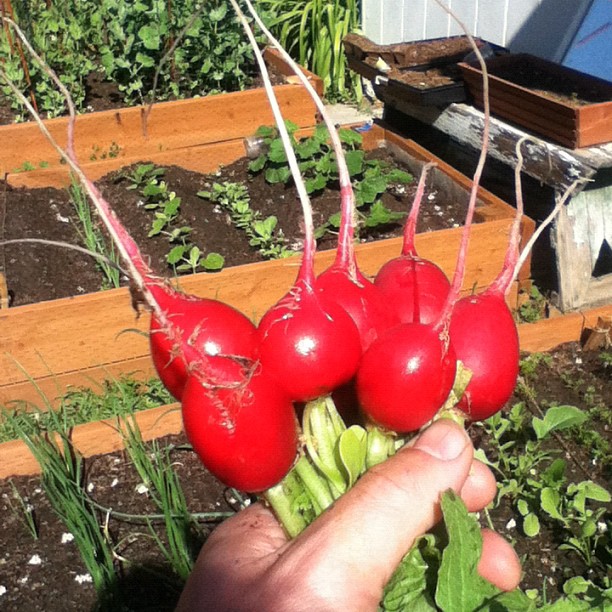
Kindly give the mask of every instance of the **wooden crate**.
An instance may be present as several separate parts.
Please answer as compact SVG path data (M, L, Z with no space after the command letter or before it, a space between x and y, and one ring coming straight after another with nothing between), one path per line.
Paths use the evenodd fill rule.
M527 54L510 54L488 60L490 105L492 113L570 148L579 148L612 141L612 83ZM500 69L530 72L536 70L547 75L565 90L568 84L577 96L595 96L600 101L595 103L574 104L555 95L549 95L517 84L508 79L495 76L495 71ZM483 82L480 67L473 64L459 63L466 84L477 105L483 107Z
M541 352L550 350L563 343L579 340L584 329L595 325L600 317L612 317L612 304L596 309L579 313L572 313L556 318L544 320L531 324L523 324L518 327L521 350L528 352ZM109 419L77 426L73 429L71 438L74 445L84 457L113 452L123 448L122 438L117 429L117 419ZM182 430L182 421L178 403L138 412L135 416L144 440L151 440L166 435L179 434ZM0 478L36 474L41 471L38 464L24 443L19 440L0 444Z
M0 311L0 371L4 372L0 385L0 405L19 399L41 405L40 392L44 393L52 402L70 386L93 386L95 382L125 373L137 372L143 377L153 373L146 335L135 333L148 331L148 315L137 318L132 310L129 292L123 288L18 307ZM187 292L228 302L256 320L290 288L295 278L299 262L297 257L229 268L213 275L204 273L181 278L181 286ZM514 209L485 190L480 190L476 218L480 222L473 226L464 285L465 292L486 287L500 271L506 251L507 238L514 216ZM423 164L433 159L438 165L430 174L437 189L450 197L467 201L471 181L412 141L398 136L382 127L374 126L364 137L365 148L385 146L393 149L417 175ZM174 152L173 163L202 172L214 170L221 160L228 163L245 155L241 139ZM460 228L418 234L416 242L420 255L436 262L450 277L454 270L461 233ZM401 239L390 239L357 246L357 258L364 273L374 275L383 264L400 253ZM317 254L316 269L321 272L334 260L334 251ZM29 176L38 184L37 174L48 176L47 170L10 176L22 180ZM523 241L533 232L533 222L527 218L523 220ZM520 281L529 277L529 261L521 272Z

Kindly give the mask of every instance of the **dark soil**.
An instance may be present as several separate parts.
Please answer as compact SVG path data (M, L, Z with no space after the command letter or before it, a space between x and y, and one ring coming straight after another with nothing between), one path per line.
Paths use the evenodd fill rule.
M531 415L542 418L541 412L554 405L571 405L586 411L596 409L590 420L584 426L547 439L542 448L550 453L550 458L536 468L540 474L556 457L566 460L566 481L578 483L589 479L610 491L612 479L612 419L610 413L612 402L612 365L605 366L599 351L583 351L578 342L565 344L550 352L550 360L540 362L532 373L524 374L522 378L532 391L524 393L519 386L508 404L508 408L519 402L524 402ZM590 568L576 552L558 549L567 536L554 521L541 521L541 533L536 537L528 538L520 531L521 519L509 496L503 498L499 507L489 511L495 529L512 542L522 561L524 573L520 588L541 590L545 588L553 600L563 594L561 589L563 582L574 575L601 581L609 570L612 559L609 551L599 550L599 557ZM490 460L496 460L495 452L480 428L473 426L470 430L476 446L482 446ZM595 431L605 442L596 444L589 431ZM522 453L522 446L508 450L509 454ZM605 518L609 528L612 515L609 508ZM605 448L603 453L598 448Z
M99 600L91 583L78 581L88 573L73 542L62 543L62 537L67 531L52 510L44 494L38 477L13 478L13 484L32 507L39 537L34 539L23 523L17 501L10 481L0 481L0 515L4 518L0 535L0 608L9 612L27 610L92 610ZM145 525L126 522L110 515L108 524L111 541L117 546L117 554L126 561L117 560L119 591L127 610L173 610L183 582L175 576L150 537ZM536 381L538 402L576 405L586 410L598 402L608 406L612 404L612 388L610 371L604 367L598 353L584 354L577 344L570 344L553 352L550 364L540 365L530 379ZM495 527L514 544L523 561L524 575L521 587L541 590L546 582L548 596L554 600L559 594L559 585L568 577L582 575L601 580L606 568L592 574L576 554L559 550L559 534L551 525L545 524L539 537L525 538L510 521L518 516L508 502L490 512ZM148 495L137 491L141 481L123 452L86 459L85 482L91 497L101 506L134 515L156 512ZM191 512L231 511L234 506L229 492L204 470L190 451L174 450L172 456ZM563 437L564 450L554 439L548 449L566 459L568 477L575 482L589 479L608 487L612 459L593 461L591 448L574 435L565 433ZM588 423L610 442L612 437L608 423L598 422ZM474 426L471 431L477 444L488 448L481 429ZM195 544L196 550L214 525L202 525ZM181 436L162 439L161 444L180 444L185 441ZM105 512L99 514L100 525L106 522ZM509 404L525 399L517 395ZM116 601L109 609L120 610ZM159 526L156 533L164 534L163 527Z
M10 481L0 481L0 506L4 525L0 532L0 609L7 611L44 610L49 612L63 610L94 610L100 601L74 541L65 541L68 530L53 510L43 490L40 477L19 477L12 480L19 493L33 508L32 514L37 525L38 539L34 538L23 522L23 515ZM165 611L174 609L182 586L182 580L175 575L153 539L146 523L114 519L112 514L108 520L109 536L118 556L117 561L119 601L126 607L122 609L116 599L104 609L111 610ZM147 492L139 492L142 482L125 452L89 458L86 462L84 486L88 490L90 498L105 508L141 517L159 512ZM191 512L231 512L237 502L226 489L204 469L192 451L175 450L171 455ZM192 544L196 552L216 522L200 522ZM168 437L158 440L160 446L185 444L184 437ZM163 538L164 528L155 522L155 532ZM101 510L98 514L101 526L106 519L106 513Z
M182 200L180 218L176 226L187 225L192 228L191 241L207 252L218 252L225 258L225 267L260 261L262 257L249 243L247 237L231 223L229 216L215 205L197 196L197 191L209 189L213 181L247 182L253 209L260 210L263 216L275 215L289 247L299 252L301 245L301 210L293 189L280 184L268 185L262 175L250 176L247 171L247 160L240 160L222 169L218 175L202 175L176 167L167 167L163 179ZM45 245L25 244L0 247L0 273L4 269L12 306L92 292L101 289L103 278L92 259L83 254ZM67 191L51 189L12 189L0 186L0 219L4 219L3 239L35 237L81 244L76 227L77 222ZM164 259L171 246L163 236L147 238L154 214L144 208L138 191L126 189L129 183L123 176L129 168L100 180L98 185L143 251L148 256L155 271L166 276L174 273ZM460 225L465 215L465 206L456 202L441 201L430 188L424 198L418 228L421 233ZM412 184L392 189L383 196L383 201L390 210L405 213L409 210L416 187L416 179ZM338 191L326 190L313 198L315 224L319 225L339 209ZM361 233L362 240L375 240L401 235L402 222ZM319 249L335 249L335 236L329 234L319 242ZM383 151L377 151L375 155L385 155Z

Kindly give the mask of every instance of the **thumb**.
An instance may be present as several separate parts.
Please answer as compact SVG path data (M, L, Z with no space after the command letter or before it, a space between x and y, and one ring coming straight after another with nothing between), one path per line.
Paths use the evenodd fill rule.
M290 543L287 553L298 565L308 558L308 567L316 567L321 573L321 581L334 589L340 584L360 584L362 599L367 596L377 603L384 586L415 539L433 526L440 518L439 500L442 493L450 487L459 493L469 473L473 457L473 448L465 431L453 422L443 419L433 424L411 444L383 463L369 470L353 488L343 496L303 533L309 537L299 538ZM313 564L313 557L323 557Z

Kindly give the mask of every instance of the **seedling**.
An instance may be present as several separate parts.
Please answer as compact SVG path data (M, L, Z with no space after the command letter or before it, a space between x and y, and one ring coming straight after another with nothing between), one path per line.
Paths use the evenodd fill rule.
M269 259L277 259L290 256L294 253L286 247L286 243L282 231L276 229L278 219L274 216L268 216L265 220L259 212L252 209L250 205L250 199L247 187L241 184L229 182L213 183L210 191L198 191L197 195L218 204L229 213L232 220L236 227L244 231L249 238L249 244L255 247L262 256Z
M362 136L356 132L348 129L338 129L338 135L345 149L344 154L348 171L353 184L356 205L359 216L358 227L372 229L397 223L403 219L406 214L390 211L379 198L382 194L395 187L411 183L414 179L409 173L394 167L390 164L376 159L367 160L362 149ZM338 183L338 169L336 155L330 142L329 132L324 124L320 124L316 127L312 136L297 140L295 136L298 126L287 120L286 124L298 161L298 166L303 176L307 193L314 195L334 186ZM249 164L249 170L254 173L264 172L265 180L272 184L278 183L289 184L293 181L287 162L287 158L276 128L263 126L256 131L256 136L262 139L265 151ZM333 215L322 225L315 230L318 239L329 232L337 232L340 227L340 213Z

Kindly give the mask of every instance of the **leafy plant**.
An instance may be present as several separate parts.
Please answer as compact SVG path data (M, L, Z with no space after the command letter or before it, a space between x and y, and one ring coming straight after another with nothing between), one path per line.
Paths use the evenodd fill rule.
M552 406L540 417L530 417L523 402L514 405L507 416L499 413L485 422L485 430L491 435L490 442L494 450L489 462L502 476L498 484L497 505L505 495L511 498L518 515L523 533L529 537L536 537L540 532L542 523L555 524L560 533L561 549L574 551L581 557L587 567L604 566L609 560L610 535L605 522L606 510L602 504L610 503L610 494L603 487L589 480L568 483L566 459L553 457L556 453L543 446L555 432L564 432L570 435L575 428L584 429L590 417L587 413L573 406ZM598 506L590 507L589 502L595 502Z
M354 98L360 101L362 94L361 82L359 76L349 70L342 43L343 38L348 34L357 30L360 23L360 4L355 0L288 0L258 0L257 4L265 13L264 20L283 46L295 60L322 78L324 84L326 97L331 100Z
M545 296L541 293L537 286L533 285L527 293L523 294L526 299L519 307L517 313L517 321L524 323L532 323L539 320L545 316L548 301Z
M176 269L177 272L190 272L194 273L202 269L209 271L217 271L223 268L225 262L224 257L217 253L209 253L206 255L202 254L199 247L181 244L172 248L166 258L167 262Z
M370 229L395 223L404 218L404 214L391 211L379 199L381 195L393 186L406 184L412 182L413 176L378 159L366 159L365 152L361 149L362 141L361 135L351 129L339 129L339 135L345 149L345 156L354 191L358 217L358 229L365 227ZM312 136L297 140L294 136L298 126L290 122L286 122L298 160L300 170L304 178L306 189L309 194L315 194L336 185L338 180L338 172L335 155L330 144L328 130L320 123L315 129ZM273 184L277 183L290 184L292 180L283 146L275 128L263 126L256 131L256 136L262 139L265 151L249 164L249 170L254 173L263 172L267 182ZM338 230L340 223L340 213L335 213L315 231L318 239L326 233Z
M228 0L210 0L204 7L196 0L173 3L163 0L140 0L133 2L118 0L55 0L51 2L13 2L17 21L26 32L34 47L68 87L78 110L85 110L86 80L91 73L100 72L102 78L115 83L126 105L147 102L155 86L156 99L160 100L244 89L251 84L255 71L253 54L240 26L229 10ZM34 62L29 62L25 73L13 35L0 37L0 59L7 74L28 95L31 91L40 112L50 117L64 114L65 108L62 96ZM167 61L161 62L179 36L183 36ZM20 103L12 102L17 113L24 113ZM9 90L2 86L3 93L8 94Z
M222 269L224 264L224 258L218 253L203 254L199 247L189 242L188 238L192 231L191 227L183 225L178 227L174 225L179 217L181 198L176 196L176 193L170 190L166 182L160 179L164 176L165 169L156 167L152 164L142 164L137 166L129 172L121 175L130 182L128 189L138 189L145 199L144 209L153 211L155 216L147 237L164 235L173 246L166 256L166 261L177 272L197 272L198 270L215 271Z

